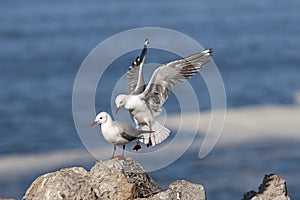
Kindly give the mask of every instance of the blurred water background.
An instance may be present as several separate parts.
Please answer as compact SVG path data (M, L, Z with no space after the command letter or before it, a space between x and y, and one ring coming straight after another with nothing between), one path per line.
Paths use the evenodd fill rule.
M300 2L296 0L284 1L239 1L229 0L225 2L220 0L210 1L145 1L141 2L131 1L86 1L72 0L60 1L56 0L50 1L29 0L25 1L1 0L0 5L0 126L1 130L0 151L0 160L17 154L20 158L32 155L84 148L75 130L72 114L72 90L74 79L81 63L87 55L98 43L115 34L133 28L148 26L155 26L173 29L189 35L207 48L214 48L214 59L222 75L226 89L229 109L252 105L293 105L293 95L300 90ZM243 148L242 155L239 146L232 147L230 151L216 150L204 160L197 160L197 152L188 152L172 166L151 174L160 184L167 185L171 179L184 178L206 185L208 199L239 199L245 190L257 189L260 180L255 179L254 186L245 182L237 184L242 188L229 187L230 176L223 180L228 187L223 187L216 181L218 176L232 175L239 172L243 173L245 163L240 163L241 166L232 164L233 160L243 157L259 157L262 151L271 156L270 150L277 146L292 157L274 161L270 168L281 173L290 172L300 178L300 156L294 152L299 152L299 142L293 140L293 143L269 143L267 147L254 149L250 147ZM12 179L9 175L0 177L0 196L20 199L31 182L41 172L35 172L35 177L26 173ZM191 82L196 81L200 88L198 95L202 110L210 109L210 100L204 84L198 83L199 79L191 79ZM174 55L162 55L158 52L150 49L146 62L164 63L174 59ZM126 72L128 66L139 52L133 52L114 64ZM299 180L288 182L292 199L300 199ZM256 162L251 170L260 172L259 177L268 172L264 162ZM176 101L173 97L166 105L168 112L176 114L178 110ZM110 99L104 98L97 102L97 111L101 108L110 108ZM105 73L107 77L114 77L115 71L111 70ZM103 89L104 95L110 95L110 89ZM183 166L177 163L190 163ZM142 47L143 41L137 41ZM101 98L101 94L97 94L97 99ZM111 84L116 80L111 79Z

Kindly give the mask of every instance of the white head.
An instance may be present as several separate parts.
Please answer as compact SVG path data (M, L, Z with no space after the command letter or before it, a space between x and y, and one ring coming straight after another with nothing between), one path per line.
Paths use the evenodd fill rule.
M91 126L95 125L96 124L102 124L106 122L110 117L108 113L104 112L100 112L96 117L94 121L92 122Z
M121 108L119 107L124 107L127 101L128 97L128 96L124 94L121 94L117 96L115 100L116 108L116 112L119 112L117 111Z

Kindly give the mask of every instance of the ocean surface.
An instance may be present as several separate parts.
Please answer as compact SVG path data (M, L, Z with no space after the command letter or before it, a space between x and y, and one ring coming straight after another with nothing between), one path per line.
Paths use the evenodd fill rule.
M1 0L0 5L0 129L0 159L18 155L32 155L59 151L61 152L76 149L85 149L75 129L72 112L72 93L75 76L82 62L92 49L102 41L115 34L129 29L149 26L170 28L188 35L205 47L214 49L213 58L223 78L227 96L228 109L252 105L288 105L294 103L294 94L300 91L300 2L296 0L284 1L239 1L229 0L225 2L220 0L212 1L141 1L88 1L70 0L62 1L56 0L50 1L28 0L24 1L8 0ZM238 170L247 170L246 166L221 168L225 161L220 148L200 164L194 160L197 154L187 153L176 163L183 163L194 159L189 165L196 170L186 173L186 167L174 165L152 175L163 185L168 185L168 178L175 174L183 174L182 177L211 186L215 191L208 189L208 199L238 199L242 197L241 188L224 188L215 185L209 174L221 174L225 171L230 174ZM13 180L8 177L0 177L0 196L20 199L31 181L35 178L24 174ZM210 98L204 83L199 74L197 78L191 79L190 83L199 86L198 97L201 109L210 110ZM106 88L99 88L96 95L96 110L111 109L111 97L111 90ZM175 58L173 54L164 54L151 48L151 41L146 62L166 63ZM132 61L140 53L136 51L122 56L122 60L111 64L125 72ZM300 158L296 156L287 160L290 164L280 166L282 170L300 173ZM167 112L175 114L179 112L176 98L172 96L165 106ZM107 70L105 74L108 88L116 82L116 70ZM245 156L260 156L260 149L243 148ZM291 199L300 199L299 185L288 185L292 190ZM239 147L232 148L231 154L227 152L229 162L233 162ZM290 150L292 155L299 150L297 141ZM209 172L211 162L220 166ZM264 168L264 163L254 163L258 169ZM238 184L248 186L246 181ZM142 46L144 41L135 41ZM270 150L273 144L268 144ZM281 163L274 163L275 167ZM257 187L261 180L257 180Z

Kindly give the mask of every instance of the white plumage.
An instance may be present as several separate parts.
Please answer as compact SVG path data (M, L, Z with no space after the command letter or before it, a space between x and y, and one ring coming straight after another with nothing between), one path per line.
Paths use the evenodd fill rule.
M100 112L92 123L92 126L96 124L101 124L101 131L103 136L106 141L113 144L114 145L114 149L112 157L113 158L115 157L116 145L123 145L123 148L122 155L116 157L123 159L124 155L125 145L130 142L134 140L137 140L136 147L135 145L134 150L138 150L140 147L138 140L143 138L142 134L145 133L149 133L149 131L141 130L136 129L136 128L129 124L122 122L117 121L113 121L111 117L108 113L104 112Z
M161 113L161 107L166 101L171 91L178 82L182 82L191 77L202 68L205 64L209 62L212 54L212 49L205 50L185 58L162 65L155 70L146 88L144 86L144 81L142 73L142 69L146 54L147 44L148 46L148 40L146 40L143 52L142 51L141 58L139 56L128 71L128 87L129 95L123 94L118 95L115 101L117 112L121 106L129 111L135 122L138 129L144 129L145 126L149 127L150 131L154 130L154 133L144 134L144 142L149 146L157 144L163 141L169 136L170 130L158 123L154 117ZM139 73L136 72L139 66Z

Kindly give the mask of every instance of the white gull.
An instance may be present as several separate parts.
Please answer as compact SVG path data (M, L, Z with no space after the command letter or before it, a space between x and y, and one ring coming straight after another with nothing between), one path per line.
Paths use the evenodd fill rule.
M117 121L113 121L111 117L108 113L104 112L100 112L92 123L91 126L92 126L96 124L101 124L101 131L103 136L106 141L113 144L114 148L112 158L115 158L116 145L122 145L123 147L122 155L116 157L120 159L124 159L124 155L125 145L130 142L137 139L137 140L143 138L142 134L145 133L149 133L150 131L139 130L134 127L131 125L123 122ZM135 147L132 149L137 150L141 148L138 142Z
M170 132L167 128L158 123L158 122L153 118L161 113L161 106L164 104L173 88L178 82L182 82L191 77L201 68L210 61L210 58L212 54L212 49L208 49L185 58L162 65L155 70L146 88L141 92L139 88L142 87L137 83L143 82L142 73L142 67L145 57L141 57L141 66L137 78L133 79L132 70L137 70L138 64L131 66L128 72L128 95L124 94L118 95L115 101L117 112L121 106L128 110L133 118L138 128L141 129L145 126L149 127L150 131L155 131L152 133L144 134L144 142L149 146L157 144L161 142L167 138Z

